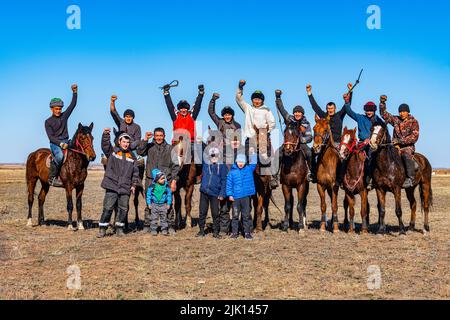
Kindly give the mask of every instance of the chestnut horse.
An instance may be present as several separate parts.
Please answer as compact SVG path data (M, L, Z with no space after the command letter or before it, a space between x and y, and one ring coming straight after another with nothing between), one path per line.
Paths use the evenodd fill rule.
M327 214L326 213L326 197L325 193L326 191L331 199L332 207L332 212L333 232L335 233L339 232L338 217L337 212L338 208L337 201L339 187L336 182L337 171L340 164L338 153L334 145L334 142L328 119L322 119L315 115L315 119L316 123L313 129L314 133L314 140L313 149L314 153L318 154L317 165L317 188L321 201L321 220L320 229L322 232L326 231Z
M297 128L294 126L289 125L284 132L284 140L282 148L281 170L280 177L285 203L284 209L285 213L285 217L282 226L282 230L286 232L289 226L292 226L293 204L294 199L293 194L293 188L297 189L297 211L299 215L299 231L305 230L306 222L306 215L307 195L309 191L309 183L307 179L307 164L303 153L300 148L300 134Z
M187 159L194 151L188 152L186 150L191 147L190 144L189 139L183 139L184 137L180 135L180 138L172 143L177 153L180 169L178 173L178 178L176 191L173 193L174 199L174 207L177 227L181 228L184 226L189 226L193 227L193 224L191 216L192 206L192 199L197 175L198 175L193 157L191 161L187 164ZM181 189L185 190L184 202L186 214L185 218L182 217L181 206L182 208Z
M354 219L355 211L354 207L355 201L355 195L360 195L361 201L361 205L362 233L368 233L369 219L369 213L368 190L365 177L364 179L366 157L366 153L362 149L368 144L363 142L358 145L356 135L357 128L350 130L345 127L343 131L339 148L339 154L341 161L346 161L346 165L343 184L346 198L344 202L345 214L344 226L348 225L348 232L353 233L355 228ZM348 219L348 207L350 210L350 222Z
M396 207L395 211L399 222L399 230L400 234L405 234L405 230L402 219L401 198L401 191L405 178L405 171L399 151L391 142L390 136L386 126L373 126L370 141L370 145L375 154L375 165L373 171L373 181L377 192L379 216L379 233L386 233L386 227L384 222L385 214L385 198L388 191L394 193ZM423 234L425 235L430 231L429 224L429 210L433 203L432 189L431 185L432 169L430 164L426 157L416 152L413 157L418 164L420 169L416 173L413 187L405 189L411 210L410 230L414 230L415 226L417 204L415 199L414 192L418 185L419 189L422 209L424 212L424 223Z
M63 164L60 171L60 177L66 191L68 220L68 230L84 229L82 218L82 196L84 189L84 183L88 173L87 168L90 161L94 161L96 157L93 145L94 139L92 135L93 123L88 127L84 126L80 123L76 132L70 143L65 162ZM46 196L49 190L50 186L48 182L49 169L46 164L47 160L51 154L50 149L39 149L28 156L26 167L26 177L28 192L28 220L27 225L32 227L32 208L34 200L34 192L38 179L41 184L41 189L38 197L39 203L38 225L42 225L45 221L43 208ZM72 221L73 202L72 197L72 192L74 188L76 192L77 227L73 228Z

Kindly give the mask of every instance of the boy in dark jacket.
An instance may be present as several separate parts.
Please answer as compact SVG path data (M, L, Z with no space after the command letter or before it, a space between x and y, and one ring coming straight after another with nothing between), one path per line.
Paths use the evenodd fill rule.
M117 202L118 209L118 217L116 220L116 235L122 236L128 211L130 194L134 191L136 186L140 183L138 167L133 155L130 150L131 137L125 133L121 134L118 138L118 147L113 147L111 143L110 128L104 130L102 137L102 151L108 158L104 178L101 185L106 191L103 206L103 212L99 224L99 232L98 237L104 237L111 218L112 212Z
M154 169L152 172L153 179L152 183L148 189L146 198L148 207L151 211L151 232L153 236L157 236L158 219L160 220L161 226L161 231L164 236L168 236L168 226L167 213L171 206L172 202L172 192L169 186L165 176L163 172L158 169Z
M51 99L50 105L52 116L45 121L45 128L50 144L50 148L53 160L50 163L48 183L52 186L57 187L62 187L63 185L60 179L58 178L60 169L64 159L64 150L68 149L69 138L68 131L68 120L77 103L77 91L78 87L75 83L72 87L73 96L70 104L66 111L62 112L62 108L64 107L64 102L58 98Z
M253 174L256 168L257 162L257 157L250 148L251 158L250 164L246 165L246 156L243 154L239 154L236 158L236 162L232 167L227 177L227 181L226 194L233 203L232 208L232 233L231 238L238 238L239 217L242 215L244 229L245 239L252 240L251 229L252 224L250 210L250 198L256 193Z
M213 147L208 150L209 159L204 160L202 169L203 173L200 191L199 218L199 232L197 236L201 237L205 237L205 229L206 219L209 206L211 209L211 213L213 221L213 234L214 238L221 238L220 234L221 218L219 214L219 201L225 200L226 194L226 184L228 171L226 165L218 163L220 155L220 151L217 147Z

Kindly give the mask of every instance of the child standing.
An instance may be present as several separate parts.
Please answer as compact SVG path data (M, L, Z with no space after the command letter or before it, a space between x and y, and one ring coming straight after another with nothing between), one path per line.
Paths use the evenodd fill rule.
M117 202L118 210L118 217L116 220L116 232L117 236L122 236L128 211L130 194L135 190L136 186L140 183L138 166L130 150L131 137L125 133L121 134L118 138L118 147L113 147L111 143L110 132L110 128L104 130L102 137L102 151L108 158L104 178L101 185L106 191L104 199L103 212L99 224L99 232L98 237L101 238L106 235L106 230L109 224L113 210Z
M168 225L167 214L170 207L172 203L172 193L171 189L168 184L165 176L163 172L158 169L153 169L152 172L153 181L147 191L147 204L149 209L151 210L150 223L151 234L156 237L157 235L158 220L160 220L162 234L167 237L168 233Z
M251 224L252 224L250 212L250 197L256 193L255 189L253 173L256 168L257 158L256 154L252 153L250 164L246 165L246 156L243 154L239 154L236 158L236 162L232 167L227 177L227 191L226 193L232 203L232 233L231 238L238 238L238 228L240 215L242 215L244 229L245 239L252 240L251 229Z
M221 218L219 214L219 201L225 200L226 194L226 184L228 171L225 164L219 164L220 151L217 147L213 147L208 150L209 159L204 160L202 169L203 173L200 191L199 220L199 227L200 229L197 235L199 237L205 237L205 229L206 219L209 206L211 209L211 213L213 220L213 238L221 238L220 233Z

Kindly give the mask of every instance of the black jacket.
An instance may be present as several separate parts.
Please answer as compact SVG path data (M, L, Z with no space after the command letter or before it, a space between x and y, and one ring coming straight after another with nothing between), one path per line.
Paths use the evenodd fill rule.
M117 112L118 111L111 111L111 114L114 120L120 131L127 133L131 138L130 148L131 150L135 150L140 142L141 138L141 127L137 124L134 121L133 123L129 125L125 122L123 118L121 118Z
M231 129L232 130L236 130L241 129L241 125L233 119L232 122L228 123L222 118L219 117L216 113L215 108L215 104L216 104L214 99L211 99L210 104L209 102L208 112L211 118L216 125L219 131L223 134L223 135L225 139L227 130Z
M296 120L293 115L289 114L284 107L283 103L281 98L277 98L276 101L276 105L278 109L282 115L283 118L286 126L292 125L296 127L301 135L301 141L299 141L303 144L307 144L311 142L312 140L312 132L310 124L305 115L304 115L300 121ZM306 131L302 132L300 129L300 127L304 127Z
M146 173L148 179L152 179L152 169L158 169L164 173L166 177L167 181L176 180L179 178L177 176L180 169L179 165L174 161L172 161L172 153L173 147L165 141L159 145L153 142L149 143L144 140L141 140L138 146L137 151L139 155L143 156L147 156Z
M119 148L112 146L110 139L111 139L110 134L102 134L102 151L108 158L108 162L106 166L104 178L101 184L102 188L116 192L120 194L124 194L131 195L131 187L140 184L141 182L139 178L139 171L137 163L129 150L123 151Z
M48 137L51 143L58 145L60 145L62 140L68 140L69 138L68 130L67 125L68 119L73 111L77 103L77 93L73 93L72 101L66 110L62 113L60 117L54 117L53 115L45 121L45 129Z
M343 124L344 117L346 116L346 106L344 105L341 110L336 112L332 117L329 117L327 112L323 111L317 103L314 98L312 94L309 97L309 99L313 109L317 115L321 118L329 118L330 126L334 142L340 142L342 132Z

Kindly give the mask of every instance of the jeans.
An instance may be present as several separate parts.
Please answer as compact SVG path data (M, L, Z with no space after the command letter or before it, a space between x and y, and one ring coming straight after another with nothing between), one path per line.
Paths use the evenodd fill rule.
M53 157L53 161L59 166L61 165L64 159L64 155L63 151L59 145L54 144L50 142L50 147L51 153ZM64 143L68 143L68 142L67 138L66 140L65 140L60 141Z
M252 225L250 210L250 197L244 197L246 198L235 199L232 205L232 234L238 234L239 220L240 215L242 215L244 233L251 233L251 229Z

